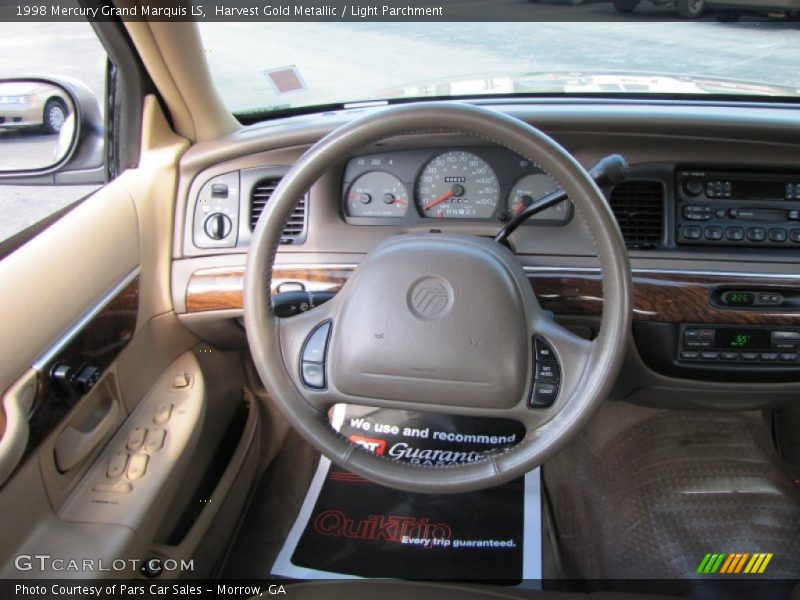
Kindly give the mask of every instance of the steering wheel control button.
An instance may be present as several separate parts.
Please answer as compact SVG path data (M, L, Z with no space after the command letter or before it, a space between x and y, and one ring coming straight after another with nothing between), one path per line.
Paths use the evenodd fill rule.
M132 490L132 484L125 482L110 483L102 482L103 483L98 483L93 486L93 492L119 494L129 494Z
M535 356L534 369L534 380L533 391L528 405L534 408L545 408L550 407L558 396L561 371L557 357L551 345L543 338L537 335L533 339Z
M156 425L162 425L166 423L170 420L172 412L173 406L171 403L164 403L158 407L154 416L153 421Z
M108 466L106 475L110 479L116 479L120 477L124 474L129 458L129 454L122 452L114 455L111 459Z
M155 429L148 432L144 448L146 452L152 453L158 451L163 447L166 434L165 429Z
M557 362L553 361L537 361L535 379L538 383L539 381L550 382L558 382L560 379L559 367Z
M142 478L145 474L147 469L149 458L148 454L140 453L132 456L129 462L127 470L127 478L134 481Z
M557 397L559 389L559 385L557 383L538 382L534 384L533 395L530 406L537 408L546 408L551 407Z
M331 321L326 321L316 327L308 337L304 345L302 353L302 358L301 373L303 382L308 388L315 389L324 389L326 385L325 363L329 338L331 329Z
M323 365L315 363L305 362L302 366L302 376L304 384L308 387L314 389L325 389L325 371Z
M536 336L534 339L534 343L536 356L536 360L556 360L555 354L552 348L547 341L540 337Z
M309 362L323 364L325 360L327 344L331 325L329 320L316 328L308 338L304 347L302 357L303 362Z
M147 429L143 428L137 428L132 430L128 436L126 445L127 449L131 452L135 452L141 448L145 441L145 438L147 433Z

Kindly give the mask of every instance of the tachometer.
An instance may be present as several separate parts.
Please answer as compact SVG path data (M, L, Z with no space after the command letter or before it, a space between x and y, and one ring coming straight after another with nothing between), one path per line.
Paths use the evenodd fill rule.
M382 171L372 171L358 177L351 185L347 193L347 215L354 217L384 217L393 218L402 217L406 212L408 205L408 194L405 186L395 175Z
M494 213L499 201L499 186L497 177L491 167L480 156L464 151L449 151L436 157L426 165L418 179L415 191L415 198L420 214L426 217L445 218L490 218Z
M541 173L526 175L516 183L510 192L507 203L507 211L512 217L517 215L527 206L560 188L557 182L548 175ZM572 208L569 200L564 200L558 204L537 214L530 218L531 221L547 221L557 223L567 223L571 218Z

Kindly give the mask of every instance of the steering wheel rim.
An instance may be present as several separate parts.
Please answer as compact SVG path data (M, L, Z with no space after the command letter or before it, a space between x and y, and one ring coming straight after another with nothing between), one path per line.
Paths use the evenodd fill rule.
M602 194L584 168L569 153L547 135L516 118L476 106L453 103L422 103L392 107L361 117L327 135L304 154L284 176L261 217L251 239L244 288L244 321L253 361L268 391L291 425L311 444L335 463L377 483L409 491L431 493L464 492L497 485L520 476L543 463L581 429L608 394L622 363L631 321L631 275L627 252L618 225ZM352 291L370 280L370 262L384 261L382 267L395 260L403 242L402 252L423 253L435 243L452 263L467 254L505 289L506 298L525 310L526 335L532 331L549 339L570 377L556 403L549 412L527 408L524 398L533 382L526 382L521 404L483 407L433 406L453 413L515 417L526 425L527 434L521 442L507 451L489 454L483 461L448 467L427 467L393 461L359 448L331 429L326 409L336 402L352 400L355 392L372 389L350 381L350 394L333 389L322 393L311 392L300 383L297 359L307 336L323 321L333 321L329 355L338 351L332 362L352 356L337 328L340 321L354 321L347 313L348 302L360 297ZM283 228L298 199L335 163L376 141L400 134L455 132L465 134L507 148L542 168L563 185L590 232L602 268L604 304L599 336L587 343L545 318L519 264L508 250L494 242L461 236L401 236L404 241L389 240L368 255L337 296L323 306L293 318L281 320L275 316L270 300L272 270ZM432 410L431 405L367 397L356 393L356 403L413 410ZM327 364L331 374L347 381L347 364ZM495 381L504 399L519 392Z

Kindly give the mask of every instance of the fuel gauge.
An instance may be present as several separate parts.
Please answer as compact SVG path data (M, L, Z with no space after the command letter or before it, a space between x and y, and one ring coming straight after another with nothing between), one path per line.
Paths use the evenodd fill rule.
M557 182L548 175L541 173L535 173L526 176L519 180L510 192L507 203L507 211L512 217L517 215L527 206L560 188ZM533 216L528 220L557 224L565 224L571 219L572 213L571 202L567 199Z
M405 185L395 175L382 171L372 171L358 177L351 185L347 193L346 205L348 216L355 217L397 218L405 216L408 206L408 196Z

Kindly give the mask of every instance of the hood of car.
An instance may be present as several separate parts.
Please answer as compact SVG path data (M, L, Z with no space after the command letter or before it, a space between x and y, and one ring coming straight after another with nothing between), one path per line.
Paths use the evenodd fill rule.
M694 77L672 74L628 72L585 72L566 71L562 72L541 72L486 74L462 78L414 82L387 90L380 94L376 94L376 98L431 97L530 94L593 94L624 95L648 94L661 95L745 95L783 97L800 97L800 89L792 87L759 82L709 77Z

